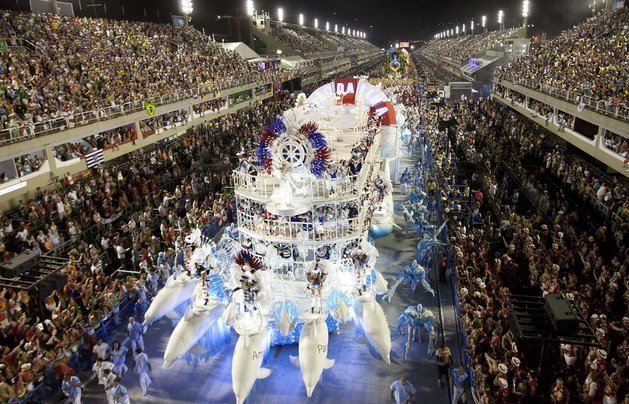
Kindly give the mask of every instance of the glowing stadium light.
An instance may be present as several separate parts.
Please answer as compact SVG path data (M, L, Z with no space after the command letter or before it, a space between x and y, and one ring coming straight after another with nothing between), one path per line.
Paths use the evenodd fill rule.
M522 15L525 20L529 15L530 11L530 1L528 0L524 0L522 4Z
M356 30L352 30L352 36L356 36Z
M470 27L470 28L472 32L473 33L475 26L474 20L471 20Z
M486 23L487 19L486 15L483 15L481 19L481 25L484 29L486 27Z
M278 21L283 22L284 18L284 13L283 8L279 7L277 11Z
M180 9L181 11L184 15L188 15L192 13L193 11L193 7L192 0L180 0Z
M345 27L342 27L342 34L345 34Z
M464 24L466 23L462 24L462 33L464 34L466 31L466 24Z
M253 16L255 12L255 10L253 0L247 0L246 3L246 12L248 16Z
M314 28L317 29L318 29L318 20L316 17L314 20Z
M334 26L334 32L337 33L338 33L338 26L336 23Z
M455 32L457 36L459 33L459 26L456 26Z
M499 24L503 24L504 18L504 14L503 10L499 10L498 13L498 22Z
M326 31L330 31L330 23L328 22L326 22L325 27Z
M396 49L399 49L399 43L396 43L395 46Z
M299 15L299 25L303 26L304 24L304 16L301 12Z

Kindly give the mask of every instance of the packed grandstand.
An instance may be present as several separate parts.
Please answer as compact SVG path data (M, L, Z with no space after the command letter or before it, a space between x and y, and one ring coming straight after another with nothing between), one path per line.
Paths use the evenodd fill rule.
M401 74L391 68L400 51L394 47L382 52L368 40L329 32L317 33L278 23L268 35L304 57L295 67L268 71L190 26L10 11L2 11L0 30L5 46L0 54L1 118L3 157L0 190L23 182L28 189L1 193L0 262L5 264L27 252L64 260L64 283L47 295L20 287L3 272L0 278L0 402L33 403L71 397L63 381L74 375L83 381L83 402L105 402L104 389L89 379L99 339L111 345L124 339L130 314L139 319L176 270L185 237L197 228L208 240L218 238L239 222L232 170L244 167L254 177L266 168L242 157L255 150L265 127L300 102L288 84L308 69L310 82L299 87L307 95L329 82L346 77L369 77L397 108L405 109L400 148L407 166L391 179L398 205L422 193L434 229L446 222L428 269L428 280L448 298L456 313L447 342L443 322L439 337L455 354L452 369L461 365L466 375L462 382L451 373L446 376L455 398L477 403L623 403L629 401L629 285L627 281L629 218L627 115L629 64L627 53L628 8L601 11L534 50L494 68L496 82L489 96L452 96L441 103L429 86L443 88L461 79L439 69L443 57L461 64L499 48L506 39L521 35L518 28L433 40L410 54L411 66ZM514 331L511 300L524 296L535 298L558 294L564 296L580 315L582 328L593 331L587 344L571 341L557 342L541 357ZM430 366L430 380L419 369L412 380L438 392L435 360L422 358L403 369L411 374L422 366ZM601 130L591 135L581 124L583 111L596 114ZM144 398L134 378L118 375L138 402ZM586 148L572 146L569 135L604 152L603 157L589 155ZM395 220L407 231L415 219L396 211ZM104 162L86 167L87 157L102 151ZM428 234L410 232L412 248ZM177 400L177 392L161 392L154 396ZM535 98L520 87L556 98ZM408 262L397 263L386 275L396 274ZM624 171L616 172L606 162L609 156ZM195 363L189 374L198 373L204 364ZM159 358L152 358L154 368L162 367ZM260 210L260 222L272 215ZM403 298L418 299L419 291Z

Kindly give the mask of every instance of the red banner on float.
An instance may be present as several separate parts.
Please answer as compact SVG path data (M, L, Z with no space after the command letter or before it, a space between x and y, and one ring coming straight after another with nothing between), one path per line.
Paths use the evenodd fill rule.
M334 81L335 94L343 96L342 101L343 104L355 104L355 95L357 90L358 84L358 79L352 78L344 78L342 79L338 79Z
M375 114L381 117L381 125L396 125L396 118L394 109L391 101L382 101L371 107L370 114Z

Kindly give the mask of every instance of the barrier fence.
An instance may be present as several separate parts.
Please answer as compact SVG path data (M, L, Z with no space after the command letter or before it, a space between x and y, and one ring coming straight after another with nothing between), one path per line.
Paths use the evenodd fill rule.
M504 82L510 82L514 85L519 85L533 90L537 90L543 93L562 99L569 101L577 105L581 105L598 113L620 119L625 120L629 120L629 106L622 104L615 104L606 100L602 100L586 95L582 95L577 92L571 91L564 89L560 89L528 79L512 77L506 78L496 78L496 82L500 84Z

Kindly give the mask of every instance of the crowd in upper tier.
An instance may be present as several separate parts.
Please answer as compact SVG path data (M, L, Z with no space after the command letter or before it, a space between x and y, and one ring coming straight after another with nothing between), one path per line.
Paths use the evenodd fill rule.
M629 96L629 87L626 82L629 75L629 61L627 57L629 42L629 10L626 6L617 9L602 12L570 30L564 31L561 35L524 56L512 61L508 67L496 69L496 77L519 82L526 79L533 82L528 84L534 86L546 85L558 90L566 90L575 95L588 96L598 100L606 101L609 107L628 104Z
M476 35L466 35L443 39L437 39L430 42L420 50L425 54L450 58L464 65L470 58L483 56L486 51L494 47L499 45L502 41L515 35L518 28L502 31L493 31Z
M0 17L0 37L8 39L8 51L0 54L0 129L20 126L24 124L33 126L36 131L41 123L56 118L72 119L76 115L86 111L98 111L108 107L122 111L127 103L144 101L206 85L215 86L221 83L244 78L254 80L261 74L235 52L229 51L193 28L174 27L169 24L163 24L71 17L47 14L22 13L3 11ZM35 45L34 49L11 46L12 38L25 39Z
M316 36L304 30L295 29L284 26L277 26L271 31L271 35L299 53L307 55L325 52L335 52L341 47L344 51L363 52L377 50L378 48L364 39L350 36L334 34L333 33L321 31Z

